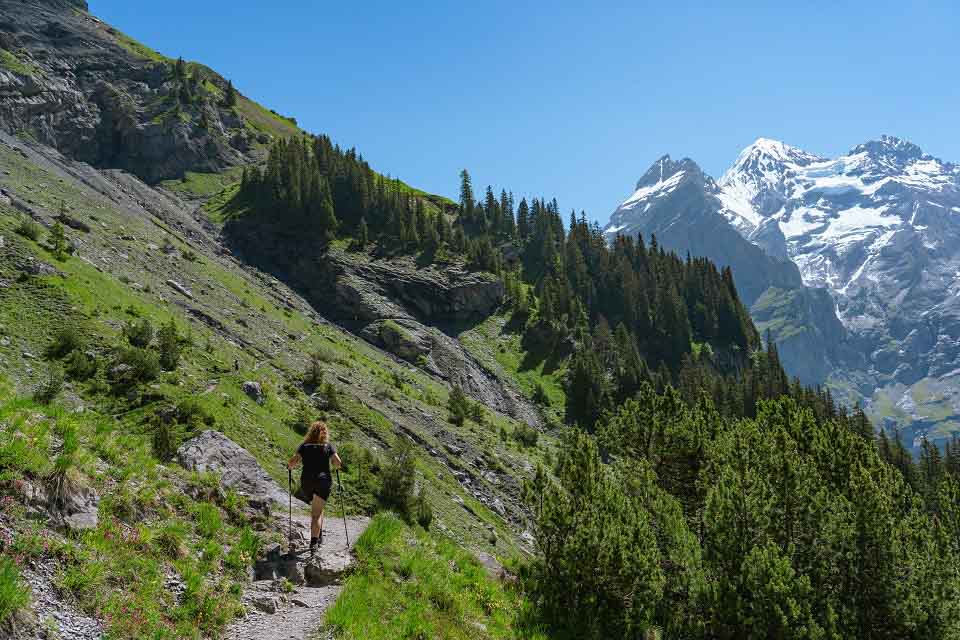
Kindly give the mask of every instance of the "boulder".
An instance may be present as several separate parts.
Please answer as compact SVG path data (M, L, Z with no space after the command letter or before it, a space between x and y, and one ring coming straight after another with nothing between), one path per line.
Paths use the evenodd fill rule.
M221 475L222 486L226 489L232 489L246 497L251 508L268 513L271 503L286 505L288 496L264 470L250 453L219 432L207 430L182 445L177 452L177 460L185 468L191 471L206 472L213 472Z
M169 286L186 297L192 300L194 296L190 290L180 283L171 279L170 279L165 282Z
M242 384L242 389L244 393L258 404L261 405L265 402L265 397L261 386L259 382L247 381Z
M311 587L322 587L337 583L342 575L342 570L331 567L324 566L320 556L314 556L303 565L304 577L307 585Z
M276 613L278 606L278 597L265 594L259 594L251 598L251 604L257 609L265 613L270 614Z

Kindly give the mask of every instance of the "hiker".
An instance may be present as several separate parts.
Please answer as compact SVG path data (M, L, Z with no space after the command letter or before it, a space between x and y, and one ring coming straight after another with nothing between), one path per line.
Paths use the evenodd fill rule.
M329 442L329 427L324 421L319 420L312 423L302 443L288 462L288 468L292 470L298 464L302 463L301 488L296 497L311 505L311 531L310 552L313 553L319 540L322 544L322 524L325 505L332 487L331 466L339 471L342 465L341 460L334 445Z

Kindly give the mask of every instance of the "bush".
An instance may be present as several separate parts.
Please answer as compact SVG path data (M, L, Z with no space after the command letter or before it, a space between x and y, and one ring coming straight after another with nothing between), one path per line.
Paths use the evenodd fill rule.
M4 556L0 556L0 624L4 623L19 610L27 606L30 600L30 588L21 581L18 568L11 558Z
M325 345L321 345L311 354L311 358L326 363L335 363L346 364L346 361L343 360L335 350Z
M543 406L549 405L550 401L545 389L542 384L543 383L538 382L535 388L532 399L537 404Z
M533 447L537 445L539 437L539 433L535 428L522 423L519 423L513 433L513 438L524 447Z
M78 330L72 326L68 326L60 329L56 333L52 342L47 348L46 352L48 357L58 359L62 358L77 350L82 350L84 347L84 342Z
M485 424L486 413L483 407L480 403L469 403L469 418L478 424Z
M72 248L69 243L65 231L64 226L58 221L53 226L50 231L50 242L52 246L54 255L57 259L62 261L72 252Z
M153 417L153 425L152 444L154 453L160 460L168 460L172 458L183 441L192 433L205 427L213 427L216 421L215 416L199 403L197 399L191 397L184 400L175 407L162 410Z
M164 461L172 459L186 435L186 431L183 425L173 422L169 422L162 420L157 420L155 424L152 439L152 444L154 455L159 459Z
M63 371L57 364L51 364L48 368L46 377L41 381L35 389L33 396L36 401L45 404L49 404L59 395L63 388L64 382L64 376Z
M340 403L339 392L337 388L333 383L327 382L322 387L322 396L326 399L328 407L331 411L338 411L340 408Z
M158 354L143 348L131 347L123 347L118 351L114 365L110 372L114 383L123 386L129 386L151 382L159 376L161 371Z
M321 366L321 358L320 353L316 352L310 355L310 356L304 372L303 381L304 386L311 388L319 387L323 383L324 377L324 372Z
M449 421L458 426L462 426L468 416L470 409L470 403L460 386L454 386L449 396L447 407L450 414Z
M85 381L95 376L97 372L97 364L96 359L79 350L74 350L67 358L64 364L67 375L70 379L80 381Z
M157 532L153 540L154 547L163 556L172 560L177 560L186 556L188 552L186 542L189 532L184 523L178 520L168 520L162 526L159 532Z
M411 502L415 481L415 456L414 447L411 441L405 437L398 435L395 439L394 444L389 452L381 473L381 486L379 498L382 505L386 508L395 510L406 518L410 515Z
M307 403L299 402L295 410L288 420L288 426L298 434L302 436L306 434L310 425L315 418L313 409Z
M426 499L422 490L417 495L414 502L414 515L418 524L428 531L432 522L433 516L432 508Z
M41 225L32 220L26 219L20 222L15 229L15 232L20 235L36 242L40 239L44 229Z
M132 321L126 324L123 331L124 335L133 347L144 348L148 347L153 340L154 332L153 326L148 319L145 318L138 321Z
M178 367L181 353L180 338L175 321L171 318L169 322L162 327L158 333L159 359L160 364L163 369L169 371L173 371Z

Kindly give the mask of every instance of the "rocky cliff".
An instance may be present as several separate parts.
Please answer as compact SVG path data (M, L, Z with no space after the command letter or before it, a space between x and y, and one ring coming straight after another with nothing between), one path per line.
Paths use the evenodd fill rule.
M259 147L274 135L287 135L297 130L291 122L265 111L239 95L235 103L227 99L228 83L223 77L202 65L189 63L181 66L86 13L86 3L78 0L49 0L42 2L0 0L0 127L32 138L69 156L96 166L127 170L148 182L183 176L186 171L210 172L255 159Z
M540 425L539 414L529 401L511 385L486 369L454 336L459 329L480 322L494 312L503 301L504 289L502 281L490 274L469 271L460 263L420 265L410 256L378 257L328 246L320 240L291 238L272 225L251 217L240 217L227 221L225 236L238 256L281 279L299 291L322 314L348 327L372 343L448 382L461 387L469 396L498 411L531 425Z

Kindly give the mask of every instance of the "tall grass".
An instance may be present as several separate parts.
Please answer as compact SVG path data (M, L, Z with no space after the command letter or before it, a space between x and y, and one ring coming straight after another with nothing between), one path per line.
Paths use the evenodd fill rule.
M343 592L326 616L327 631L344 640L430 639L445 638L470 640L527 638L533 640L542 640L546 637L540 630L527 628L522 621L525 604L521 594L512 591L487 574L478 561L446 538L407 526L397 516L388 513L377 515L357 542L358 570L347 580Z
M18 568L11 558L4 556L0 556L0 623L6 622L10 617L29 603L30 599L30 588L21 580Z

